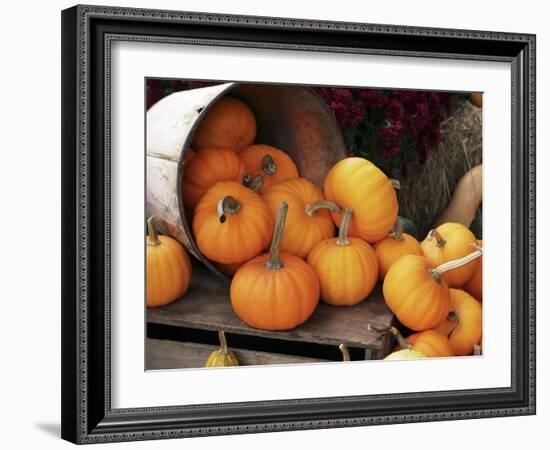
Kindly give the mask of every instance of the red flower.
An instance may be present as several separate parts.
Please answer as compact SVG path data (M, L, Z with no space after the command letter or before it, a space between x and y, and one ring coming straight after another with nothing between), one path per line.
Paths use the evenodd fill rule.
M400 153L400 148L399 144L391 144L382 148L380 151L383 157L390 158L394 157Z
M386 120L381 128L378 129L378 136L380 139L389 143L396 143L400 138L402 134L403 128L403 122L398 120L393 123L387 120Z
M385 118L392 121L401 121L404 116L405 109L403 105L400 101L396 100L392 100L386 108L385 113Z

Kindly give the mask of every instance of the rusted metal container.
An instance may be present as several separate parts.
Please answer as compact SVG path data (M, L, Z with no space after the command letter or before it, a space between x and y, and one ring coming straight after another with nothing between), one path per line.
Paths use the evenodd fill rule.
M209 109L222 97L229 94L242 100L253 110L257 124L256 142L273 146L285 151L293 158L301 176L306 177L321 187L326 174L335 163L345 157L345 147L341 133L332 114L318 95L310 88L295 86L233 83L219 85L174 93L160 100L148 110L146 127L147 157L146 203L148 215L154 215L161 231L177 239L197 258L216 274L222 275L201 253L194 240L184 209L182 195L182 181L185 168L185 154L193 139L195 131Z

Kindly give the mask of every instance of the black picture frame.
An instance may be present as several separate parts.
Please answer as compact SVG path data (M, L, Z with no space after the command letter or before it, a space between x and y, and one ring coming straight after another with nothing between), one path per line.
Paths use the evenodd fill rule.
M89 443L290 430L535 414L535 35L526 34L273 18L78 5L62 11L62 438L80 444ZM110 397L110 212L109 81L110 43L116 39L167 42L188 41L220 45L440 58L508 62L512 69L512 310L512 382L510 388L501 388L351 397L338 397L210 405L207 409L200 405L164 408L112 409Z

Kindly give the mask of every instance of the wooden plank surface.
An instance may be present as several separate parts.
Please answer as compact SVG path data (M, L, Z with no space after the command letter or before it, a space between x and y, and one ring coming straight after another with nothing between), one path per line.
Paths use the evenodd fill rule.
M393 323L393 315L384 302L380 284L368 299L354 306L346 307L338 307L327 305L321 302L312 316L307 322L290 331L266 331L251 328L238 318L231 307L229 296L230 281L211 274L203 265L194 264L190 288L184 296L172 304L147 310L147 319L148 323L215 331L222 330L232 333L294 341L311 342L319 344L336 345L343 343L350 346L372 348L380 350L388 339L366 331L368 322L380 327L386 327Z
M147 370L151 370L185 368L196 368L203 367L205 362L210 354L214 351L219 349L219 346L186 342L180 342L167 340L149 339L146 344L147 353L146 366ZM231 348L230 350L234 352L241 366L245 366L273 364L285 364L308 363L326 362L326 360L317 359L295 356Z

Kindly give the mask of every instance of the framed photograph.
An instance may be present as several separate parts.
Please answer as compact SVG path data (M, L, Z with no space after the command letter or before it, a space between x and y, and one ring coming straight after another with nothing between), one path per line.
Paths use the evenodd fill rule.
M62 11L62 437L78 444L535 414L535 35L91 6L77 6Z

